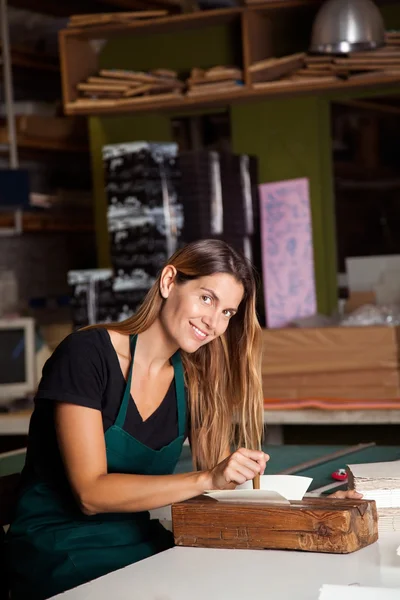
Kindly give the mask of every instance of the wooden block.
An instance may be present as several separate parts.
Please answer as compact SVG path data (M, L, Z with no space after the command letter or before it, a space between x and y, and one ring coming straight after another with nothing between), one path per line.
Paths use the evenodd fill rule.
M278 89L287 90L288 88L292 88L294 92L297 89L303 89L311 88L322 83L327 84L337 81L337 78L333 75L329 76L320 77L316 78L314 77L304 78L306 77L299 78L295 81L293 81L289 78L275 81L260 82L253 84L253 88L266 91L270 89ZM323 87L330 87L328 85Z
M283 77L303 67L305 63L304 64L305 53L299 53L276 59L269 59L255 63L248 68L251 74L251 80L253 84L260 82L272 81Z
M143 84L141 85L136 87L132 87L126 90L123 94L124 98L139 96L149 93L152 87L152 84Z
M124 70L114 70L102 69L100 72L100 76L108 78L112 78L135 81L143 83L156 83L162 81L162 78L147 73L141 72L130 71Z
M97 84L105 84L109 86L114 86L118 87L123 85L131 87L138 86L142 85L141 82L136 82L132 80L126 79L127 80L119 79L108 78L102 77L92 76L87 79L86 83Z
M99 92L119 92L123 93L129 89L129 86L125 84L117 85L109 85L101 83L102 84L85 83L81 83L77 85L77 89L80 91L96 93Z
M208 94L221 93L228 92L234 90L238 90L243 89L243 86L238 85L235 81L230 81L228 82L216 82L199 85L190 88L187 92L187 97L198 96L204 96Z
M366 67L375 68L379 66L383 67L395 65L400 64L400 54L396 57L388 57L372 56L368 58L352 58L354 57L339 59L334 59L334 64L343 66L347 66L348 68L361 67Z
M221 82L243 80L243 72L241 69L234 67L214 67L206 71L198 68L192 69L190 78L186 82L189 86L196 85L201 85L214 82L216 83Z
M293 75L296 76L300 76L320 78L321 77L330 76L334 73L333 72L331 68L327 69L328 68L321 69L307 68L303 68L305 69L300 69L294 72Z
M153 69L151 72L152 75L156 76L156 77L177 79L178 75L177 71L172 70L168 69L164 69L160 68L161 69Z
M378 539L377 512L375 502L364 500L343 500L328 498L309 498L289 505L219 502L206 496L200 496L193 499L172 505L172 516L174 539L177 546L218 548L265 549L280 549L330 553L350 553L373 543Z

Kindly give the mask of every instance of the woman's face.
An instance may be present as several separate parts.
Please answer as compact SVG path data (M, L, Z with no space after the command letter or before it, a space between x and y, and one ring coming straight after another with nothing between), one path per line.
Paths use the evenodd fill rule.
M209 276L203 277L180 284L175 284L175 272L173 268L167 266L162 275L160 290L166 301L160 315L160 320L170 340L184 351L191 353L224 333L228 327L230 319L234 316L244 295L244 287L232 275L220 273Z

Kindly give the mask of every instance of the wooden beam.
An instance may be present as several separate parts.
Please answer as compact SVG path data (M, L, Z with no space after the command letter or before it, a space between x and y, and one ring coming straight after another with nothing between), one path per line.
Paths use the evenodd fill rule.
M372 101L362 100L339 100L335 103L345 106L356 108L373 112L395 115L400 115L400 105L394 106L389 104L385 104Z
M69 0L65 2L56 2L53 0L8 0L8 5L14 7L57 17L68 17L74 14L112 12L117 9L126 10L130 10L157 9L162 8L167 9L171 12L180 12L180 4L179 0Z

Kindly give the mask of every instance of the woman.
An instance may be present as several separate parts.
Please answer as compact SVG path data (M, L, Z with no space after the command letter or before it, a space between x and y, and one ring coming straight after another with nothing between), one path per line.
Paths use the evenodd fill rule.
M260 376L260 330L255 311L255 285L251 266L223 241L203 240L188 245L174 254L149 292L137 313L124 322L88 328L72 334L61 343L44 367L31 422L26 464L23 474L23 487L8 540L11 560L11 586L13 599L44 599L173 546L172 536L146 511L196 496L210 489L222 489L243 483L264 471L268 456L259 450L262 431L262 392ZM184 440L189 435L196 472L172 475L179 458ZM240 450L230 452L237 434Z
M259 450L262 432L262 390L260 376L261 341L255 306L255 285L251 266L225 243L213 239L191 243L174 254L149 292L136 315L121 323L91 327L72 334L63 341L45 365L31 422L26 465L23 474L23 487L8 540L11 560L11 587L13 600L42 600L171 547L173 537L158 522L149 518L149 510L193 497L211 489L225 489L245 482L264 472L268 456ZM189 435L196 472L172 475L179 458L184 440ZM231 453L238 440L240 449Z

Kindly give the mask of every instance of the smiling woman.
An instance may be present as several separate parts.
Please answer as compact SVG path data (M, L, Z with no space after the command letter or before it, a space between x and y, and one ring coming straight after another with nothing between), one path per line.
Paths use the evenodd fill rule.
M206 490L232 488L264 472L268 457L260 449L262 431L261 342L255 307L256 292L252 266L223 241L204 240L189 244L175 253L165 266L136 314L124 322L93 326L72 334L63 341L45 365L36 398L31 424L23 483L15 517L8 534L13 599L42 600L166 549L173 544L173 537L156 521L151 520L147 511L202 494ZM173 474L186 436L190 439L195 470L184 474Z

